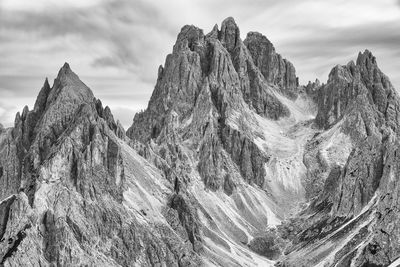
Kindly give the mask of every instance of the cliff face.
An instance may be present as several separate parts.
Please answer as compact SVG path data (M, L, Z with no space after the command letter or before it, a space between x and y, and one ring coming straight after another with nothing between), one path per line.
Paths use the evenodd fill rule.
M392 220L398 215L393 209L397 193L396 165L393 161L398 147L399 97L387 77L379 70L375 57L368 50L359 54L356 63L351 62L344 66L336 66L331 72L327 83L318 92L318 113L316 119L316 124L328 131L320 135L339 131L342 141L347 139L343 145L350 144L350 149L341 152L345 159L334 163L326 152L315 155L315 148L308 151L307 159L313 167L315 177L324 178L319 191L309 207L295 224L299 231L282 266L298 266L301 254L300 265L314 265L323 261L330 266L348 266L351 262L355 266L387 266L396 260L400 252L397 245L397 234L398 228ZM318 142L323 140L323 136L310 143L318 146ZM328 246L335 243L335 248Z
M326 84L310 83L306 86L299 86L293 65L277 53L269 40L260 33L250 32L242 42L239 28L231 17L207 34L197 27L188 25L183 27L164 65L159 67L156 85L146 110L135 115L133 123L126 133L109 108L104 105L65 63L51 87L46 79L32 111L27 108L16 115L14 127L0 130L0 265L9 266L97 265L105 266L335 266L387 266L400 256L398 197L399 143L400 101L388 78L379 69L375 58L368 50L360 54L355 62L333 68Z
M295 89L299 86L294 67L292 63L287 60L282 58L280 54L276 53L275 49L273 45L266 37L261 34L257 32L248 33L244 43L248 49L252 56L254 62L261 72L266 80L271 83L277 85L281 88L283 88L288 91L292 89Z
M180 142L190 138L200 149L198 169L200 174L208 187L214 190L219 189L225 183L223 177L226 170L221 169L224 153L238 166L245 180L263 186L265 173L263 166L267 159L253 142L254 136L251 130L242 129L238 131L239 117L255 120L252 116L254 112L266 118L275 120L290 115L289 108L277 98L276 93L278 89L269 84L255 64L251 54L240 38L240 31L233 19L229 18L223 22L220 32L216 26L209 34L204 35L203 31L193 26L185 26L179 34L172 54L167 56L165 67L160 67L158 80L147 110L136 115L132 127L128 129L127 134L131 139L143 142L153 139L159 144L167 142ZM186 126L179 132L175 133L174 122Z
M66 63L60 71L52 87L46 82L40 92L33 111L29 111L26 107L21 115L17 114L14 128L6 131L1 137L1 165L2 201L0 207L0 253L1 265L10 266L89 265L113 266L128 265L132 262L142 265L164 264L170 266L202 263L200 259L184 241L190 238L186 235L178 235L166 222L157 218L163 217L157 207L165 204L167 200L163 194L173 191L173 187L168 183L131 148L124 143L125 136L124 131L113 119L108 106L104 110L100 101L95 99L89 88L81 82ZM170 213L171 221L178 220L176 212L165 207L165 212ZM142 194L148 192L148 197Z
M248 49L240 38L240 32L233 18L228 18L222 22L221 31L216 25L208 35L193 25L183 27L174 46L172 54L168 55L164 67L160 66L156 85L147 109L135 116L132 127L128 129L127 134L133 141L131 145L142 155L157 166L166 174L166 178L175 186L175 194L187 200L185 204L204 211L209 221L206 225L199 223L207 241L199 238L199 242L204 244L211 257L221 264L226 264L236 262L229 252L246 242L269 222L274 225L288 212L283 208L278 206L281 202L285 208L291 206L286 199L280 199L279 193L285 192L289 198L302 197L301 189L286 188L282 181L266 181L266 165L274 155L262 146L266 139L262 132L262 122L268 122L279 128L277 120L285 118L296 121L288 106L278 98L283 98L282 91L290 90L284 86L280 87L266 80L254 61ZM227 242L224 235L236 242L232 245L225 246L226 260L220 258L215 252L214 246L219 246L222 241ZM226 204L210 205L209 201L219 203L233 200L237 203L227 209ZM284 168L276 163L271 163L273 170L278 171ZM269 194L261 193L271 187L275 190ZM270 209L280 210L274 216ZM254 263L254 259L243 257L245 261L249 260ZM263 202L265 207L255 208ZM294 105L292 100L287 99L289 104ZM200 194L197 190L206 191ZM296 177L298 184L300 178Z

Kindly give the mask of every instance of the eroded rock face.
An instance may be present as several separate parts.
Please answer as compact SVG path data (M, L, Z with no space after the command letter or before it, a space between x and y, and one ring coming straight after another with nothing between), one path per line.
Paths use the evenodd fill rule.
M267 81L278 86L289 93L295 89L299 86L295 71L294 65L282 57L280 54L276 53L275 49L273 45L266 37L261 34L257 32L249 32L244 42L250 53L256 65L259 69Z
M265 257L272 260L277 260L281 256L282 252L281 250L284 242L274 229L269 229L268 231L261 236L259 236L253 239L249 244L249 246L252 250Z
M128 188L132 188L132 176L139 172L143 172L142 176L152 172L143 169L145 164L128 146L123 147L124 131L114 120L109 107L103 109L100 101L96 100L91 92L70 69L69 65L65 63L51 89L46 81L37 99L34 110L30 111L26 107L21 115L17 114L14 128L1 135L1 164L2 194L0 226L0 252L1 266L89 265L126 266L133 262L145 266L163 265L174 266L201 265L201 260L191 247L187 247L184 243L166 223L152 222L152 226L147 225L146 221L138 220L131 198L126 192ZM173 193L171 187L161 191Z
M332 168L329 162L319 163L321 172L329 173L320 192L302 216L302 223L297 224L299 234L294 238L283 266L313 265L324 260L323 253L332 255L325 259L327 266L347 266L351 264L355 266L387 266L397 258L400 252L397 247L388 245L393 240L388 236L396 236L398 229L393 224L388 229L385 224L390 224L384 214L390 214L389 218L397 214L392 208L392 195L396 187L395 182L396 165L391 160L396 155L398 135L399 111L399 97L387 78L378 68L375 57L368 51L359 54L356 65L352 62L344 66L337 66L331 71L327 85L322 86L318 93L319 109L315 123L331 132L339 132L351 138L352 149L344 164ZM332 251L327 246L324 250L317 247L330 242L335 242L336 251ZM313 251L299 263L298 259L306 250ZM308 242L312 242L303 249ZM391 188L386 187L391 183Z
M195 136L194 142L200 149L198 169L207 187L216 190L224 186L227 171L225 167L227 161L232 161L237 165L246 181L259 185L263 185L263 165L267 159L262 154L258 147L253 143L252 138L238 132L225 122L235 112L246 112L248 105L258 113L268 118L277 119L290 114L289 110L276 97L264 78L260 71L254 63L249 51L240 38L240 32L233 18L227 18L222 24L220 32L216 26L211 33L204 35L203 31L193 26L187 26L183 27L178 37L172 54L167 57L165 67L160 67L158 80L147 110L136 115L132 127L128 129L127 135L131 138L144 143L153 138L159 144L166 141L175 144L179 141ZM176 125L183 124L189 120L192 129L174 129ZM232 182L226 181L228 188L234 188ZM198 118L196 114L200 114L205 118ZM172 116L174 123L170 123Z

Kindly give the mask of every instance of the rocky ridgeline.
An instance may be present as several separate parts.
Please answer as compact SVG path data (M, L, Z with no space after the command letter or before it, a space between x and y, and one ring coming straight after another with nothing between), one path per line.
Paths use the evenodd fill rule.
M323 170L327 173L326 180L318 181L322 186L309 207L303 215L291 222L290 229L294 230L293 245L288 247L286 259L280 266L312 266L323 260L325 254L332 253L331 258L326 259L328 266L349 266L351 262L356 266L387 266L398 258L400 252L398 244L397 208L393 208L398 202L397 162L393 161L397 156L400 116L399 97L387 77L379 70L375 57L368 50L358 55L356 63L351 62L344 66L337 66L331 70L327 84L320 87L317 93L318 109L316 124L329 132L336 127L351 138L352 149L344 165L326 167L326 163L321 162L310 148L308 159L317 159L310 170L314 170L314 176L321 180ZM322 139L317 137L309 143L314 145ZM329 242L335 244L335 251L328 247Z
M271 42L260 33L250 32L243 42L240 37L240 31L233 18L226 18L220 28L216 25L208 35L197 27L188 25L183 27L164 65L159 67L156 85L146 110L135 115L133 123L126 133L120 123L115 121L110 109L103 104L65 63L51 87L46 78L32 111L26 107L16 115L14 127L6 129L0 127L0 266L73 266L77 265L128 266L134 264L142 266L252 266L258 263L264 266L351 266L387 266L400 256L398 196L399 152L399 98L388 78L379 70L375 57L368 51L359 54L356 62L333 68L325 85L317 81L300 87L293 65L276 52ZM273 140L300 140L304 131L305 142L297 144L293 151L302 153L299 164L306 172L296 190L305 194L292 194L290 182L270 183L275 180L292 178L293 157L273 152ZM299 103L306 100L315 103L317 110L315 121L300 112ZM299 202L299 196L309 204L289 217L288 201ZM261 129L260 122L266 123L267 127Z
M161 262L170 266L196 261L197 256L191 254L172 230L164 226L143 226L129 209L123 205L123 195L127 187L130 165L139 164L126 157L120 143L126 138L124 129L114 120L109 107L103 108L102 103L94 97L90 89L80 81L66 63L61 69L51 88L46 80L32 111L25 107L22 115L17 114L14 128L2 135L0 141L1 190L0 219L0 265L5 266L95 265L106 266L129 265L133 262L143 265L154 265Z
M269 82L279 86L280 88L284 88L283 92L287 91L287 93L292 92L293 94L299 85L298 80L296 76L295 69L292 63L285 59L283 59L281 55L276 53L275 49L273 45L266 37L261 34L257 32L249 32L244 42L252 56L254 62L261 72L266 80Z
M194 149L199 149L199 155L196 155L198 163L197 167L207 187L216 190L225 186L228 192L235 187L227 168L232 162L238 166L245 180L259 185L263 185L265 173L263 166L267 159L254 143L250 133L244 128L239 131L227 123L236 113L251 119L250 109L261 115L275 120L290 115L289 109L275 97L273 84L277 85L279 90L288 92L296 87L296 79L294 69L290 62L284 60L278 55L265 37L260 34L250 33L247 41L241 42L239 29L232 17L223 21L220 31L216 25L209 34L205 35L202 30L194 26L183 27L174 46L173 53L168 55L164 67L160 66L157 83L147 109L143 112L135 115L132 127L128 129L127 134L131 139L145 143L152 138L157 144L163 146L168 143L175 146L190 138L194 143ZM186 123L186 127L177 132L173 126ZM261 50L256 54L257 47Z

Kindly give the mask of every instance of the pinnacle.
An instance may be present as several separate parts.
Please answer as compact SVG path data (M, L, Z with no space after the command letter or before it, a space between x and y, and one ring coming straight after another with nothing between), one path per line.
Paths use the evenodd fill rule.
M69 64L66 61L60 70L58 74L58 77L72 73L73 73L71 69Z
M235 25L237 28L237 25L233 17L230 16L228 17L227 18L223 20L222 25Z
M220 39L222 43L230 53L234 50L235 47L241 42L240 37L240 31L235 21L232 17L227 17L222 23L221 28Z
M48 77L46 77L45 80L43 87L50 87L50 85L48 81Z
M70 68L69 63L65 62L63 66L63 68L67 69Z
M375 56L372 53L372 52L367 49L365 49L365 51L363 53L359 52L357 59L357 65L363 65L367 63L367 62L371 62L374 66L375 65L377 64Z

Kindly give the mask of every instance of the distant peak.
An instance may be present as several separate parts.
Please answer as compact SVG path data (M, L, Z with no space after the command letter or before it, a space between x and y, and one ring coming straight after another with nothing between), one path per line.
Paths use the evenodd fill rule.
M235 21L232 17L228 17L223 21L221 26L220 37L219 39L229 52L232 52L236 46L237 46L240 41L240 31Z
M275 49L273 45L267 37L260 33L259 32L251 31L252 32L248 32L246 38L244 42L247 46L248 43L262 43L267 45L273 49L274 51Z
M218 39L218 35L219 31L218 24L215 24L213 28L210 33L207 34L208 37Z
M237 25L233 17L230 16L223 20L222 25L233 25L237 27Z
M374 65L377 65L376 59L372 52L367 49L362 53L360 51L357 58L357 65L361 66L366 64L371 63Z
M72 70L69 64L66 62L61 68L58 73L56 80L62 85L65 86L69 84L82 84L82 83L79 78Z
M45 80L43 87L50 87L49 80L48 82L48 77L46 77Z
M203 30L193 25L185 25L181 30L179 34L178 35L176 43L174 47L174 50L179 50L184 49L188 47L189 49L193 51L196 44L200 42L203 38L204 40L204 35Z
M218 25L219 24L215 24L212 30L213 31L218 31L219 30Z
M44 83L44 84L41 90L40 91L35 103L34 108L35 111L42 111L46 108L47 98L51 90L51 89L47 76Z
M65 62L62 68L66 69L70 69L70 67L69 63Z
M59 77L63 75L69 74L73 72L72 71L69 64L66 61L63 66L61 68L58 74Z

